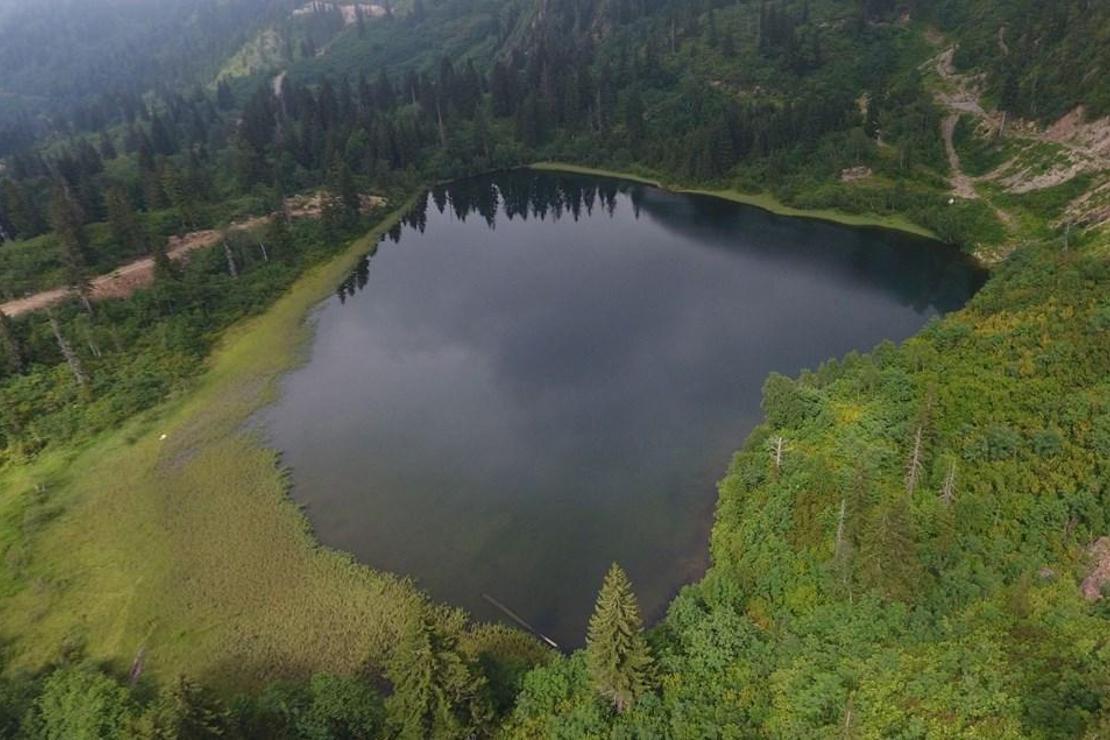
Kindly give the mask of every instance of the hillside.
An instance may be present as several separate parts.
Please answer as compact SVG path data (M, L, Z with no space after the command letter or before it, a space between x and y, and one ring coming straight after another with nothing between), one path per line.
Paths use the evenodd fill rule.
M1106 544L1110 528L1110 6L1087 1L951 0L894 4L885 0L417 0L356 12L271 2L62 3L10 8L0 0L0 97L36 115L0 117L0 297L60 289L76 298L52 310L0 318L0 633L0 736L90 736L449 737L1099 737L1110 733L1110 655ZM289 499L280 463L242 423L271 397L276 379L295 362L306 312L407 215L403 205L436 181L537 162L606 172L848 223L894 225L954 243L992 268L991 279L967 307L932 323L908 342L832 359L795 379L773 374L763 386L763 420L723 472L706 576L683 589L637 649L652 657L626 701L600 690L596 656L553 654L519 631L470 623L465 614L432 604L409 583L317 547ZM99 274L148 258L155 281L126 300L89 301ZM180 266L166 255L167 239L193 231L220 235ZM289 195L319 192L320 219L281 219ZM365 211L360 193L380 194L390 206ZM224 231L249 218L255 229Z

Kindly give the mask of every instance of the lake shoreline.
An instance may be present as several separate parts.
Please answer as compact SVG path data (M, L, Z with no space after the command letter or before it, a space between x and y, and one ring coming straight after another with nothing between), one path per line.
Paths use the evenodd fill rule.
M299 670L356 671L367 657L380 662L408 614L427 598L410 580L356 561L349 553L323 546L291 493L279 454L242 423L275 400L279 380L305 360L304 351L315 333L308 317L352 269L411 208L418 193L329 259L306 270L273 305L227 329L206 361L207 369L188 392L77 448L58 449L27 466L6 470L0 480L20 490L41 479L55 479L65 511L36 545L36 558L45 571L68 574L76 568L88 574L51 598L51 616L35 619L31 590L6 595L0 605L12 651L11 669L44 666L73 624L63 614L85 613L81 628L88 656L126 670L139 645L150 658L148 674L161 679L180 673L204 677L220 690L231 692L258 687L274 676L277 664L291 661ZM740 194L673 188L641 176L560 163L539 163L521 168L623 179L674 192L706 195L777 212ZM216 569L197 567L198 578L183 592L178 573L185 567L174 551L221 565ZM847 225L910 231L872 220L856 223L804 212L801 216ZM59 475L61 467L85 470L78 480ZM173 501L177 519L166 521L160 508ZM223 519L219 506L234 506L242 516ZM194 490L218 490L218 497L188 496ZM242 650L256 649L269 658L251 660ZM328 638L327 630L344 637L342 644ZM263 583L261 592L253 593L250 583ZM153 528L159 538L139 537ZM234 582L244 588L224 591Z
M768 193L751 194L733 190L720 190L674 186L657 179L633 173L593 167L558 161L545 161L522 165L523 168L546 172L577 174L625 180L651 186L667 192L707 196L757 208L779 216L817 220L849 227L870 228L898 231L942 243L937 234L898 215L887 217L870 214L854 214L833 209L802 209L787 205Z

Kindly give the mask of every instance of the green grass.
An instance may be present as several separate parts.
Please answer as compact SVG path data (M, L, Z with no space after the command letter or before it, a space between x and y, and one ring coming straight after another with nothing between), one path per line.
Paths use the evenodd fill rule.
M139 417L85 447L48 453L30 465L9 468L0 477L0 544L6 544L7 566L18 565L19 578L0 578L0 640L7 644L11 668L40 668L67 647L81 644L89 656L124 670L143 648L147 670L160 680L183 672L225 690L252 688L274 678L325 670L350 673L369 660L379 663L424 597L409 583L356 564L350 557L318 546L297 506L288 498L286 482L275 454L244 424L257 409L275 396L275 380L297 361L308 331L303 318L399 218L399 210L335 259L310 270L265 313L236 325L225 335L193 394Z
M873 214L854 214L831 209L800 209L787 205L768 193L745 193L734 189L718 190L676 187L670 186L650 177L636 174L582 166L560 162L541 162L530 165L533 170L573 173L618 178L643 183L675 192L712 196L747 205L754 206L778 215L816 219L851 226L873 226L897 230L929 238L937 238L936 234L902 216L889 216Z

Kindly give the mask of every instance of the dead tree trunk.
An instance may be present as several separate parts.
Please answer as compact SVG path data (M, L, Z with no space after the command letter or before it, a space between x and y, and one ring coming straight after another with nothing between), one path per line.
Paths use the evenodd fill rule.
M75 287L83 307L87 313L91 315L93 311L92 305L89 296L88 286L84 284L80 284Z
M922 456L923 436L923 426L918 426L915 435L913 447L910 458L907 464L905 484L907 496L912 496L916 488L923 470Z
M842 553L846 511L846 499L842 498L841 504L838 517L838 522L836 534L836 540L834 556L838 561L841 557Z
M771 457L776 475L780 472L781 468L785 443L784 437L780 435L773 438L772 443Z
M238 279L238 271L230 246L225 238L222 243L227 262L228 263L229 273L233 279Z
M447 146L447 139L445 126L441 106L441 102L437 93L436 102L436 109L438 130L441 147L446 148Z
M950 464L943 483L941 495L941 500L945 506L951 506L955 498L956 468L956 464L953 460Z
M268 252L265 245L261 240L258 244L262 255L265 262L269 262Z
M53 312L49 312L48 317L51 328L59 348L71 370L79 386L83 389L88 389L88 378L80 362L79 358L63 335L58 321Z

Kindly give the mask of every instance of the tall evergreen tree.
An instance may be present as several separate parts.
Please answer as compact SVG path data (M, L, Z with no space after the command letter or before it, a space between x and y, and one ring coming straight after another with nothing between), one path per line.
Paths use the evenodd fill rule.
M34 236L42 232L44 227L42 215L35 205L34 199L29 196L24 186L13 180L6 180L0 196L2 200L2 208L10 224L19 238L24 239Z
M134 735L138 737L166 740L188 740L218 737L224 735L230 724L228 711L218 699L192 680L182 676L161 691L157 699L135 723Z
M628 577L618 564L614 563L607 574L600 591L594 613L589 622L587 642L587 660L592 684L597 692L612 703L617 712L624 712L639 698L651 690L653 683L653 661L644 635L640 611Z
M0 346L4 354L4 361L9 373L15 375L22 372L24 365L23 349L9 318L4 312L0 310Z
M129 198L123 190L117 187L112 187L107 192L105 197L108 223L113 239L125 247L129 252L136 253L146 251L146 237Z
M191 187L187 179L176 166L167 161L162 168L162 178L164 190L169 199L171 204L178 212L180 219L190 228L196 228L199 210L195 189Z
M416 740L427 738L457 738L473 736L490 721L492 714L487 694L486 682L472 659L461 651L458 641L458 625L443 626L437 622L433 613L427 611L412 622L398 645L388 670L388 675L394 686L394 693L387 701L387 713L400 738Z
M50 208L50 221L60 244L62 255L62 262L66 283L78 293L86 309L91 312L91 305L88 298L89 287L86 249L87 245L83 227L83 216L80 207L70 194L65 182L57 181L53 187Z

